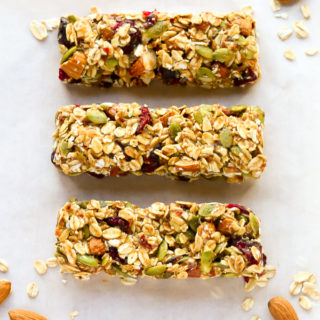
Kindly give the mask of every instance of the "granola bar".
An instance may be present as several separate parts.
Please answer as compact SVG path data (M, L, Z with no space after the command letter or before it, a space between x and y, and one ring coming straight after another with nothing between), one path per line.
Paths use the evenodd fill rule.
M260 76L260 69L258 63L258 51L255 32L255 22L250 14L243 11L220 14L208 12L197 14L168 14L155 11L132 14L102 14L95 9L89 16L81 18L71 15L61 18L59 28L58 38L60 51L62 55L59 76L60 80L65 82L107 87L128 87L144 85L149 85L153 79L162 79L165 84L176 84L198 86L206 88L227 88L236 86L244 86L255 83Z
M116 275L121 277L133 279L148 276L160 279L167 278L184 279L188 277L199 277L203 278L218 277L245 277L246 282L255 282L266 283L269 277L266 265L266 257L263 252L260 242L260 221L250 209L236 204L207 203L201 204L177 201L168 205L157 202L144 209L125 201L78 201L74 199L65 204L59 211L56 232L57 239L56 248L56 256L61 266L61 273L71 273L77 278L82 279L103 271L112 276Z
M57 128L54 134L55 141L52 156L52 162L67 175L75 175L83 173L88 173L98 177L109 176L113 177L129 174L141 175L146 174L155 174L183 180L195 180L201 176L208 179L222 177L229 182L242 182L246 177L259 178L266 165L266 158L263 153L263 126L264 114L262 110L254 105L249 107L242 105L234 106L229 109L219 105L204 105L189 107L185 106L177 107L150 109L137 103L127 104L104 103L99 105L72 105L61 107L56 116L56 124Z

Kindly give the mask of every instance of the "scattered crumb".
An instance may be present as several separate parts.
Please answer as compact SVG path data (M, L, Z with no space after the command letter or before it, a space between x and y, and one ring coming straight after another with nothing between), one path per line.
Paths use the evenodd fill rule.
M66 284L67 282L67 280L63 279L61 280L63 284Z
M36 20L32 20L29 26L31 32L36 39L41 41L47 38L47 28L45 23Z
M302 14L305 19L309 19L311 16L309 8L307 5L301 5L300 8Z
M246 5L248 6L244 6L242 9L241 7L241 11L245 12L244 13L252 15L254 12L254 10L252 6L250 5Z
M254 302L253 298L249 297L251 298L246 298L242 303L242 309L247 312L251 310L253 308Z
M308 56L313 56L319 53L319 50L314 48L310 49L309 49L305 51L305 54Z
M278 34L278 36L282 41L286 40L291 36L293 32L291 28L287 27L284 27L280 29L277 34Z
M295 57L295 53L291 50L285 50L284 53L284 57L289 60L292 61L294 61L296 56Z
M70 312L70 319L73 319L79 315L79 313L76 309L75 311Z

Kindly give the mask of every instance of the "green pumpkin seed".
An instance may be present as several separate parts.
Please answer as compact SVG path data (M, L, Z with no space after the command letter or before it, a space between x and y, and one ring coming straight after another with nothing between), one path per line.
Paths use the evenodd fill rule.
M212 114L213 109L213 105L202 104L200 107L200 111L203 116L210 115Z
M66 52L65 53L62 57L60 61L60 64L62 64L66 61L76 52L77 48L77 46L75 46L71 48Z
M108 256L104 258L103 257L101 264L101 266L106 266L109 261L109 257Z
M86 224L83 228L83 236L84 240L87 240L88 239L90 235L89 226Z
M168 23L165 21L157 21L153 26L146 30L144 36L149 39L155 39L160 37L168 28Z
M161 276L162 279L167 279L171 277L174 273L170 272L172 273L166 272L164 272Z
M183 233L185 237L186 236L190 242L192 240L196 237L195 236L194 232L190 229L188 230Z
M88 109L90 110L87 110L87 116L89 120L90 121L95 124L103 124L107 122L108 120L108 119L105 113L101 111L92 109Z
M71 150L68 147L68 141L64 140L62 142L61 140L60 147L61 155L64 157L66 157Z
M150 267L146 269L145 274L149 276L154 276L161 275L165 272L167 268L166 265L159 265L151 267Z
M125 278L135 278L126 273L122 271L121 267L116 264L112 264L112 268L116 273Z
M224 273L226 274L222 274L221 276L227 278L231 278L239 276L235 273Z
M181 132L181 126L177 123L172 123L169 127L169 131L171 139L174 141L175 141L175 139L179 132Z
M211 265L213 265L213 267L219 268L223 270L224 269L228 268L229 267L219 262L215 262Z
M118 65L118 61L114 58L109 58L111 59L107 59L105 62L105 66L111 69L116 67Z
M224 251L225 247L226 247L227 243L221 243L217 245L214 251L215 254L217 255Z
M251 211L249 215L249 220L254 234L256 237L259 233L259 221L255 215L254 215Z
M252 50L247 50L245 54L245 58L248 59L253 59L255 55L255 52L251 51Z
M210 272L212 268L212 262L215 256L214 252L211 250L207 251L204 251L201 256L201 265L200 267L202 272L207 274L210 273Z
M213 57L213 50L210 48L206 46L198 45L196 45L195 48L196 52L200 55L207 59L210 59L210 61Z
M247 224L249 222L249 218L246 216L242 214L236 214L235 216L238 221L243 220L245 220L245 224Z
M228 128L224 128L220 133L220 141L222 145L226 148L228 148L232 146L233 140L232 134L230 129Z
M133 206L131 202L127 201L125 207L128 208L133 208Z
M264 123L264 117L265 115L263 110L257 106L250 106L249 108L248 106L248 111L252 112L256 114L258 119L262 122L260 123Z
M232 114L236 114L236 115L243 112L247 109L247 106L245 105L238 105L230 107L230 109L229 109L231 113Z
M203 116L202 116L201 112L197 112L194 114L194 118L195 120L198 124L202 124L203 120Z
M61 257L65 259L66 261L67 259L67 258L63 252L62 253L61 246L56 246L56 250L55 255L57 257Z
M200 67L197 72L196 74L196 78L200 81L204 83L210 83L216 80L216 78L212 71L208 68L204 67Z
M188 224L192 231L194 231L196 234L197 230L197 229L200 224L199 218L197 216L193 216L189 221Z
M247 44L247 41L245 37L241 35L241 37L240 35L237 41L236 41L239 46L243 46Z
M234 56L236 54L231 49L223 48L219 48L213 52L213 56L212 57L213 59L222 63L230 61Z
M179 264L184 262L187 261L188 261L189 257L190 256L183 256L180 260L179 259L177 263L179 263Z
M90 201L78 201L75 203L81 207L79 208L86 209L89 202Z
M71 14L72 15L68 15L67 18L67 20L71 23L75 23L77 19L76 16L75 16Z
M159 246L158 253L157 252L157 257L160 261L164 259L167 253L168 249L168 245L166 241L164 239Z
M77 255L77 260L78 262L86 265L89 266L95 267L99 265L99 260L93 256L91 255Z
M230 147L232 148L230 149L232 153L236 155L237 156L239 156L241 154L241 150L240 147L236 146L232 146L234 147Z
M203 205L200 209L198 213L199 216L206 217L210 216L214 209L215 209L215 205L213 204L206 204L204 205Z

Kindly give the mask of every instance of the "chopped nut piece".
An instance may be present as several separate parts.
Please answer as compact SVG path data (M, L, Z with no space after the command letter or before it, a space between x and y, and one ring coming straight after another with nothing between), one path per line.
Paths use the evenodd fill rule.
M294 23L294 29L295 33L298 38L306 39L309 35L309 31L304 21L297 21L295 22Z
M4 273L7 272L9 267L8 266L7 262L5 260L1 259L0 260L0 271Z
M31 21L31 22L29 27L31 32L36 39L42 41L40 40L45 40L43 39L47 38L47 29L46 24L36 20Z
M303 309L308 311L312 309L312 304L310 300L310 299L305 296L300 296L299 299L299 303L300 305Z
M313 49L310 49L306 51L305 52L306 55L309 56L313 56L319 53L319 49L311 48Z
M34 298L38 295L39 289L37 283L33 282L31 282L27 287L27 293L30 298Z
M301 12L302 14L305 19L309 19L311 16L309 8L307 5L302 5L300 6Z
M73 54L74 55L61 65L61 69L69 76L74 79L78 80L80 78L86 62L86 57L82 52L78 52L78 51Z
M291 50L285 50L284 53L285 58L291 61L294 61L296 56L295 57L295 53Z
M253 308L254 302L253 298L249 297L251 298L246 298L242 303L242 309L247 312L251 310Z
M284 27L280 29L277 34L278 34L279 38L284 41L285 40L289 38L292 34L293 32L291 28L287 27Z
M277 0L270 0L271 8L273 12L278 11L281 9L281 5L279 1Z
M73 319L79 315L79 313L76 309L75 311L70 312L70 319Z
M36 260L34 263L34 267L37 272L41 275L45 274L47 271L47 266L45 262L41 260Z

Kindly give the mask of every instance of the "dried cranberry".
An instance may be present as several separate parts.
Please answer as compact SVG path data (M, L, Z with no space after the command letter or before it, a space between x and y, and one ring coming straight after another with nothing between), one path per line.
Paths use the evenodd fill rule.
M233 207L237 208L242 212L246 214L249 214L249 211L244 208L243 206L236 204L231 203L229 204L225 207L230 208L235 208Z
M109 225L109 226L114 227L118 226L123 232L128 233L129 233L129 222L126 220L120 217L109 217L103 220Z
M119 250L115 247L109 247L109 254L110 256L113 260L118 262L122 264L126 264L127 262L127 256L125 259L121 258L120 257L118 251Z
M150 11L143 11L143 15L146 16L148 16L154 12Z
M108 55L110 53L110 49L107 47L103 49Z
M130 20L118 20L116 24L113 29L114 31L118 29L119 27L125 23L129 23L131 27L134 27L134 21Z
M151 173L155 171L160 165L159 157L153 152L151 152L149 156L150 157L145 158L141 169L143 173Z
M163 82L168 85L171 85L178 84L180 79L180 72L176 70L175 71L171 70L161 67L160 67L159 71L162 75Z
M242 75L242 79L237 79L239 78L234 79L234 84L235 86L239 86L255 81L257 78L257 76L251 68L244 70L241 75Z
M130 39L131 37L129 44L122 48L124 53L127 54L131 53L138 45L141 41L141 34L140 30L137 29L135 33L130 34Z
M140 119L140 123L138 128L136 132L136 134L141 134L146 124L149 124L151 121L151 116L148 108L146 107L142 107L140 108L141 112Z
M103 174L99 174L92 172L87 172L88 174L96 178L101 179L105 177Z
M139 243L144 247L150 249L152 249L152 247L147 241L144 234L139 238Z
M153 14L155 13L150 13L147 17L144 24L144 27L147 29L151 27L157 22L157 17Z
M60 67L59 69L59 79L62 81L69 79L69 77Z
M66 32L66 28L69 22L65 17L61 17L59 26L58 35L58 43L63 45L67 47L68 48L70 48L72 45L67 38Z
M255 246L256 247L260 250L262 256L263 262L264 263L266 262L266 256L262 254L262 247L260 243L253 241L247 241L237 240L239 241L234 241L233 244L235 246L244 254L249 262L250 265L259 263L253 256L251 251L251 247ZM265 258L263 257L264 256L265 256Z
M249 281L249 277L243 276L245 282L248 283Z
M51 154L51 160L52 164L57 165L54 163L54 159L56 152L56 150L54 150Z

